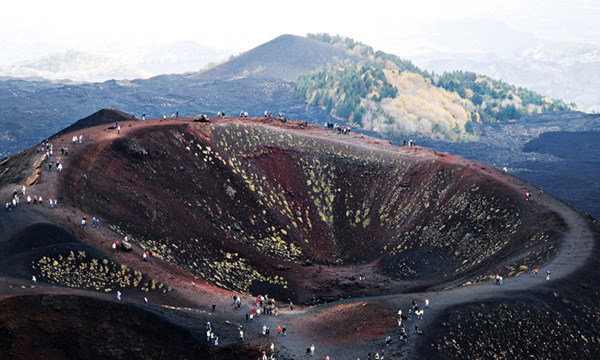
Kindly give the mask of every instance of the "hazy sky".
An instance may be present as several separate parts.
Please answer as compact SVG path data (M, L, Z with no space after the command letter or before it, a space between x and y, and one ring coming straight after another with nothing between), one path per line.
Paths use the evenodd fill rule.
M472 18L495 20L506 24L511 30L525 32L543 38L600 44L600 2L593 0L564 1L560 0L506 0L500 1L480 0L348 1L305 0L296 2L275 0L193 2L186 0L155 1L151 0L105 0L96 2L63 0L28 0L3 2L0 20L0 62L8 63L7 56L19 57L68 48L108 54L120 54L150 45L182 40L192 40L206 46L229 50L235 53L243 52L283 34L303 35L322 32L347 36L381 50L402 56L414 53L424 46L428 35L435 31L436 20L456 20Z

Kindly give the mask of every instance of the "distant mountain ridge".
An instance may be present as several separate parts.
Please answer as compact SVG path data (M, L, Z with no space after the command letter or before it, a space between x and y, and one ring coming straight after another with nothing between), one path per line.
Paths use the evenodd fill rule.
M122 63L109 57L71 50L51 54L34 60L32 60L9 66L0 67L0 76L25 77L35 77L53 80L63 80L92 82L101 81L107 78L121 79L144 78L148 78L151 74L132 65Z
M209 64L225 61L230 56L230 52L223 50L207 47L193 41L178 41L159 46L143 54L140 58L136 60L136 66L153 75L170 74L175 74L189 72L196 72L200 71Z

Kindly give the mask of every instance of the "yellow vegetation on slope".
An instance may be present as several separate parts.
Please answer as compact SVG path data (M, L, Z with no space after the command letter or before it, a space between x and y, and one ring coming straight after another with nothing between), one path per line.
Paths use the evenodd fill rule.
M398 96L392 99L388 98L382 100L380 105L385 114L372 115L363 117L363 125L364 129L385 133L414 133L422 135L438 137L448 137L454 139L469 139L470 135L465 132L465 124L471 120L471 112L475 108L470 101L460 98L459 95L434 86L429 81L418 74L407 72L399 72L387 69L384 72L388 81L398 89Z

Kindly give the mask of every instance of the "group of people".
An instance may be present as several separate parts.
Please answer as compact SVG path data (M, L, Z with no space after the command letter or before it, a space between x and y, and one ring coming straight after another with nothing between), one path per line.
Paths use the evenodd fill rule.
M216 346L220 345L219 344L219 338L215 333L209 320L206 325L206 329L207 341Z
M78 135L73 135L72 138L72 142L75 143L81 143L79 144L83 143L83 137L80 133L80 135L76 136Z
M425 299L425 309L421 307L417 304L416 300L412 300L412 304L405 316L400 308L398 312L398 325L400 328L400 339L403 343L407 342L408 336L408 332L404 325L404 321L413 321L413 312L415 317L414 321L415 320L422 320L426 309L429 308L429 299ZM415 321L414 326L414 334L418 335L422 335L423 331L419 329L418 325ZM387 347L391 344L392 340L391 336L387 336L385 340ZM375 359L383 359L383 353L378 358L376 353ZM372 359L369 356L368 359Z
M20 205L21 201L21 196L26 196L26 204L42 205L44 200L42 196L34 195L32 199L32 197L26 193L26 187L27 186L23 185L21 191L14 189L12 195L12 199L5 204L5 209L8 213L12 211ZM52 209L53 208L58 208L58 199L51 200L53 199L48 199L48 207Z
M40 143L40 147L35 152L39 154L41 152L45 154L45 158L49 160L53 158L54 154L53 152L54 148L53 144L48 141L50 140L45 140ZM68 155L68 148L64 147L61 147L61 153L64 157ZM77 137L75 136L73 137L74 141L77 141Z
M45 158L48 162L47 167L48 171L52 171L53 167L53 162L51 161L54 156L53 149L54 151L54 145L47 140L45 140L40 143L40 147L37 150L38 154L40 152L45 153ZM55 164L57 172L62 172L63 168L62 162L58 161ZM68 148L64 147L61 147L61 155L66 156L68 155ZM82 141L82 136L80 135L79 137L75 136L73 138L74 142L77 141Z
M48 141L50 140L45 140L41 142L40 147L37 151L39 153L40 151L45 154L45 159L49 159L53 158L53 144ZM62 151L63 153L64 156L64 147Z
M403 146L414 147L416 146L416 141L411 139L408 140L404 139L403 142Z
M252 313L256 316L260 316L261 312L266 315L273 315L278 316L279 312L279 308L276 305L275 300L268 297L268 295L258 295L255 299L255 305L252 309Z
M129 246L128 238L126 235L123 242L119 241L121 240L116 240L116 241L112 243L111 247L112 247L113 252L123 249L124 250L128 248Z
M347 134L351 132L351 130L350 126L346 125L347 126L341 126L336 123L332 122L325 122L324 125L324 129L329 130L334 130L338 132L338 133Z

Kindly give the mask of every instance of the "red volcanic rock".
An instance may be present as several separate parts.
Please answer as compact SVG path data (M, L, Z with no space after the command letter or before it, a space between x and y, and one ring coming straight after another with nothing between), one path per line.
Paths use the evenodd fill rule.
M210 123L195 122L190 117L173 120L123 121L119 133L103 124L77 130L86 141L71 144L72 132L49 139L56 147L69 146L69 156L56 155L66 169L61 173L45 170L46 162L33 149L0 163L4 195L30 178L28 191L59 200L59 208L22 206L0 217L3 234L0 250L0 284L7 285L0 296L62 293L93 298L94 306L123 314L129 309L100 303L98 299L117 301L112 288L82 289L64 274L51 289L36 264L60 270L64 258L84 251L90 254L80 272L105 270L103 258L119 276L124 298L139 305L148 296L159 319L148 320L136 309L123 319L128 325L150 324L167 333L171 319L190 331L190 339L178 338L183 347L205 337L204 323L210 320L223 336L220 349L210 354L238 354L238 358L254 358L271 344L256 329L266 323L274 330L280 324L288 326L290 337L275 339L280 358L298 358L311 343L336 358L355 358L384 347L384 338L392 333L394 341L387 354L428 353L424 348L398 342L397 311L432 295L435 306L419 326L431 329L444 309L463 301L484 299L511 290L525 294L530 288L553 284L527 277L527 269L551 267L553 276L565 277L587 261L595 233L577 213L550 197L525 202L523 193L533 191L531 186L488 167L419 147L399 147L359 134L342 134L311 125L260 119L211 119ZM275 299L280 316L262 316L254 323L245 323L244 314L250 311L258 293ZM127 236L132 246L132 252L113 251L111 245ZM155 333L144 334L138 326L126 329L150 344L159 336ZM43 223L56 231L38 239L33 223ZM80 227L81 217L101 219L100 229ZM40 322L43 329L52 329L54 319L67 327L73 319L59 317ZM83 319L91 312L84 300L77 300L78 308L72 310ZM487 283L498 272L506 278L504 288ZM102 321L102 314L95 314L81 327L88 329ZM237 348L239 330L245 331L248 347ZM232 295L242 296L241 310L231 304ZM196 356L179 348L173 352L183 358ZM34 288L29 286L31 274L40 277ZM118 338L120 333L110 324L111 337ZM440 348L448 345L437 337L433 339ZM16 310L4 318L7 323L17 314ZM23 302L23 311L33 306L31 302ZM23 335L18 344L33 341ZM575 306L571 301L554 308ZM30 317L27 324L44 319ZM141 259L146 250L151 258Z

